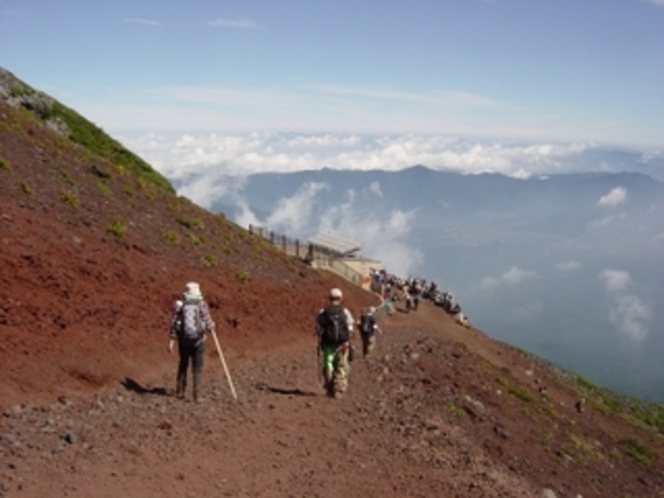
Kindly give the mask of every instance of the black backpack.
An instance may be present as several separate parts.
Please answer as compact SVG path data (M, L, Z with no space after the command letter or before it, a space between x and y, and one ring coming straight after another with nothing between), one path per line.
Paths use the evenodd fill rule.
M364 313L361 317L360 326L360 330L361 334L365 336L371 336L374 332L374 328L375 322L373 316L369 315L364 315Z
M349 341L350 335L346 313L344 307L340 305L330 305L323 309L320 320L321 330L321 343L328 345L339 345Z

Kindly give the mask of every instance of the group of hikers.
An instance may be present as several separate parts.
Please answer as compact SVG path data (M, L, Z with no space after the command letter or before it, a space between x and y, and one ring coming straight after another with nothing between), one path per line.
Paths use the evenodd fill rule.
M343 294L339 288L334 288L329 291L328 304L319 311L315 320L315 333L318 339L317 349L323 380L323 386L327 395L334 398L341 398L347 389L350 366L354 353L350 340L355 326L358 326L362 343L362 352L365 357L371 354L375 346L377 333L381 332L376 319L374 306L364 309L359 320L355 322L349 309L342 304ZM184 400L187 386L187 372L191 364L193 372L193 401L197 403L204 401L202 394L202 375L206 346L206 333L213 336L225 369L225 363L215 335L215 325L198 283L192 282L186 284L181 300L175 302L169 333L168 352L172 353L178 344L179 360L177 371L175 396ZM234 392L228 371L226 371L231 388Z
M356 324L361 338L363 356L370 355L375 347L376 335L380 330L375 316L376 308L364 308L359 319L356 323L349 309L342 304L343 294L339 287L329 290L329 303L318 312L315 321L315 333L318 339L317 350L321 368L323 385L327 395L336 398L342 397L348 386L348 376L354 353L350 340ZM215 325L198 283L188 282L181 299L176 301L170 327L168 350L171 354L178 344L179 359L176 381L176 397L184 399L187 385L187 372L191 364L193 372L193 401L199 403L204 400L201 394L202 374L206 343L206 333L213 336L234 395L234 390L215 333ZM389 315L394 311L393 301L405 300L405 312L417 311L421 300L426 299L453 315L457 323L469 327L469 322L451 293L439 290L435 282L428 283L420 278L402 279L383 270L370 272L375 283L380 285L383 306Z
M463 312L459 303L455 299L451 292L440 290L434 281L427 283L427 280L419 277L402 278L387 272L384 268L379 270L371 269L370 273L374 283L379 286L385 308L391 313L394 309L394 302L404 300L406 312L417 311L420 302L424 298L442 309L447 313L453 316L456 322L467 327L470 325L467 317Z

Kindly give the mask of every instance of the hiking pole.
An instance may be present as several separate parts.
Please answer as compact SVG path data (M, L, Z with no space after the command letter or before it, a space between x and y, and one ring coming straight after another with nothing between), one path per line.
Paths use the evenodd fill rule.
M215 344L217 350L226 376L233 396L237 401L237 396L232 381L231 377L224 358L218 339L214 330L212 330L211 334L214 340Z

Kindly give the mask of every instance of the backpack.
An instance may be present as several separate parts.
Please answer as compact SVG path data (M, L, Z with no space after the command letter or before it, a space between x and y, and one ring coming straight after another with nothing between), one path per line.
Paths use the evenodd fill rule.
M185 302L180 310L178 319L179 323L179 337L186 340L199 340L205 330L205 327L201 318L200 307L200 302Z
M349 341L350 335L345 308L339 305L330 305L323 309L320 325L322 329L321 336L321 343L329 345L339 345Z
M365 336L371 336L374 332L374 320L372 316L368 315L362 315L360 323L360 330L361 334Z

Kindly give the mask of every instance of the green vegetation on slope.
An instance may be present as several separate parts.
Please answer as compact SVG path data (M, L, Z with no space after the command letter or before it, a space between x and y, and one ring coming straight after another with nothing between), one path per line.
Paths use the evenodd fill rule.
M146 162L109 136L101 129L94 125L74 111L54 100L50 113L52 118L60 118L65 123L71 132L70 139L102 157L148 180L166 191L174 192L173 187L167 179L158 173Z
M16 103L31 112L42 120L52 123L72 141L84 147L91 152L125 169L150 182L165 191L175 193L174 189L168 180L156 171L146 162L137 155L127 149L101 129L70 108L43 93L37 91L4 69L0 68L0 97L4 93ZM66 132L62 130L63 124L66 128Z

